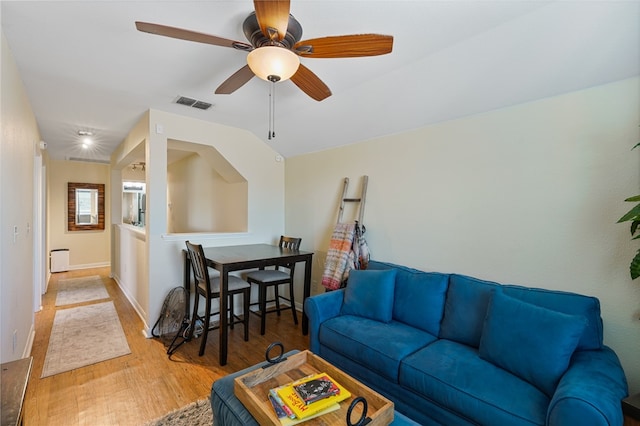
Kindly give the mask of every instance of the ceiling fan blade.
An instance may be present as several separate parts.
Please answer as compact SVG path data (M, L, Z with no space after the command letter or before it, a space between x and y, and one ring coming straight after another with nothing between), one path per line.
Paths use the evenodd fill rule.
M216 89L215 94L230 94L237 90L249 81L249 80L255 76L253 72L247 64L232 75Z
M393 43L393 36L374 34L360 34L356 35L352 35L332 36L306 40L301 41L295 44L293 50L298 54L305 57L316 58L334 58L357 57L372 56L388 54L392 51Z
M263 34L269 38L275 37L278 41L283 40L286 35L289 20L290 6L290 0L254 0L254 4L257 20ZM270 28L277 30L277 37L269 31Z
M321 101L332 94L328 86L317 77L313 72L303 65L301 63L296 73L291 77L291 81L310 97L318 101Z
M160 35L172 38L185 40L220 46L234 48L246 51L254 49L250 44L203 33L158 24L136 21L136 28L140 31L153 34Z

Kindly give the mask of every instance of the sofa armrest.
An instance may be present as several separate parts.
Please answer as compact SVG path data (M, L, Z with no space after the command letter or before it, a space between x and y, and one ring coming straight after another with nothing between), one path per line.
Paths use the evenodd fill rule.
M617 356L613 350L605 346L601 350L576 352L572 358L570 366L561 379L547 411L547 426L568 426L580 424L618 426L623 424L623 414L621 408L621 400L628 395L627 382L621 365Z
M319 333L320 325L325 321L331 318L338 316L340 312L344 296L344 290L342 289L315 295L306 299L304 305L304 310L309 320L310 351L319 355Z

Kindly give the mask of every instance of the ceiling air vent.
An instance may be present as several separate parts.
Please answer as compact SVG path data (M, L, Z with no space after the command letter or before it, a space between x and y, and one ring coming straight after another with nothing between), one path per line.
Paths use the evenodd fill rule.
M175 102L182 105L191 106L197 102L195 99L190 98L182 96L180 96Z
M198 100L183 96L179 96L176 100L175 103L196 108L198 109L205 110L209 109L212 105L211 103L206 102Z
M213 104L201 101L198 101L192 105L192 107L200 109L205 110L209 109L212 105Z

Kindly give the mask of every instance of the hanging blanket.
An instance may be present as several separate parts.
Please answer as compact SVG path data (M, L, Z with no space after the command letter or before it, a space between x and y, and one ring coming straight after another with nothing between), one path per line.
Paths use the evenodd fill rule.
M329 290L335 290L340 288L341 284L345 278L345 272L348 276L350 257L352 254L352 246L356 228L356 224L338 223L335 228L332 235L329 248L325 262L325 267L322 279L322 285Z

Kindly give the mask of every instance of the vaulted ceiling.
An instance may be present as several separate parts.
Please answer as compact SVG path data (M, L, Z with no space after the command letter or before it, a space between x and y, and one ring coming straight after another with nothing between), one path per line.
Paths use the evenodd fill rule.
M268 140L269 83L255 77L231 95L215 95L214 90L233 73L246 64L246 52L139 32L133 22L144 21L193 30L245 42L241 23L255 9L251 0L205 1L1 1L2 30L16 61L41 132L53 159L77 157L105 161L147 109L151 108L246 129L261 138L285 158L413 129L440 122L640 75L640 1L399 1L292 0L290 13L303 25L302 40L332 35L374 33L394 35L393 53L383 56L343 59L304 59L300 61L327 84L334 95L318 103L288 81L276 84L275 139ZM208 111L187 107L174 102L182 95L214 104ZM96 143L91 150L80 149L79 130L92 131Z

